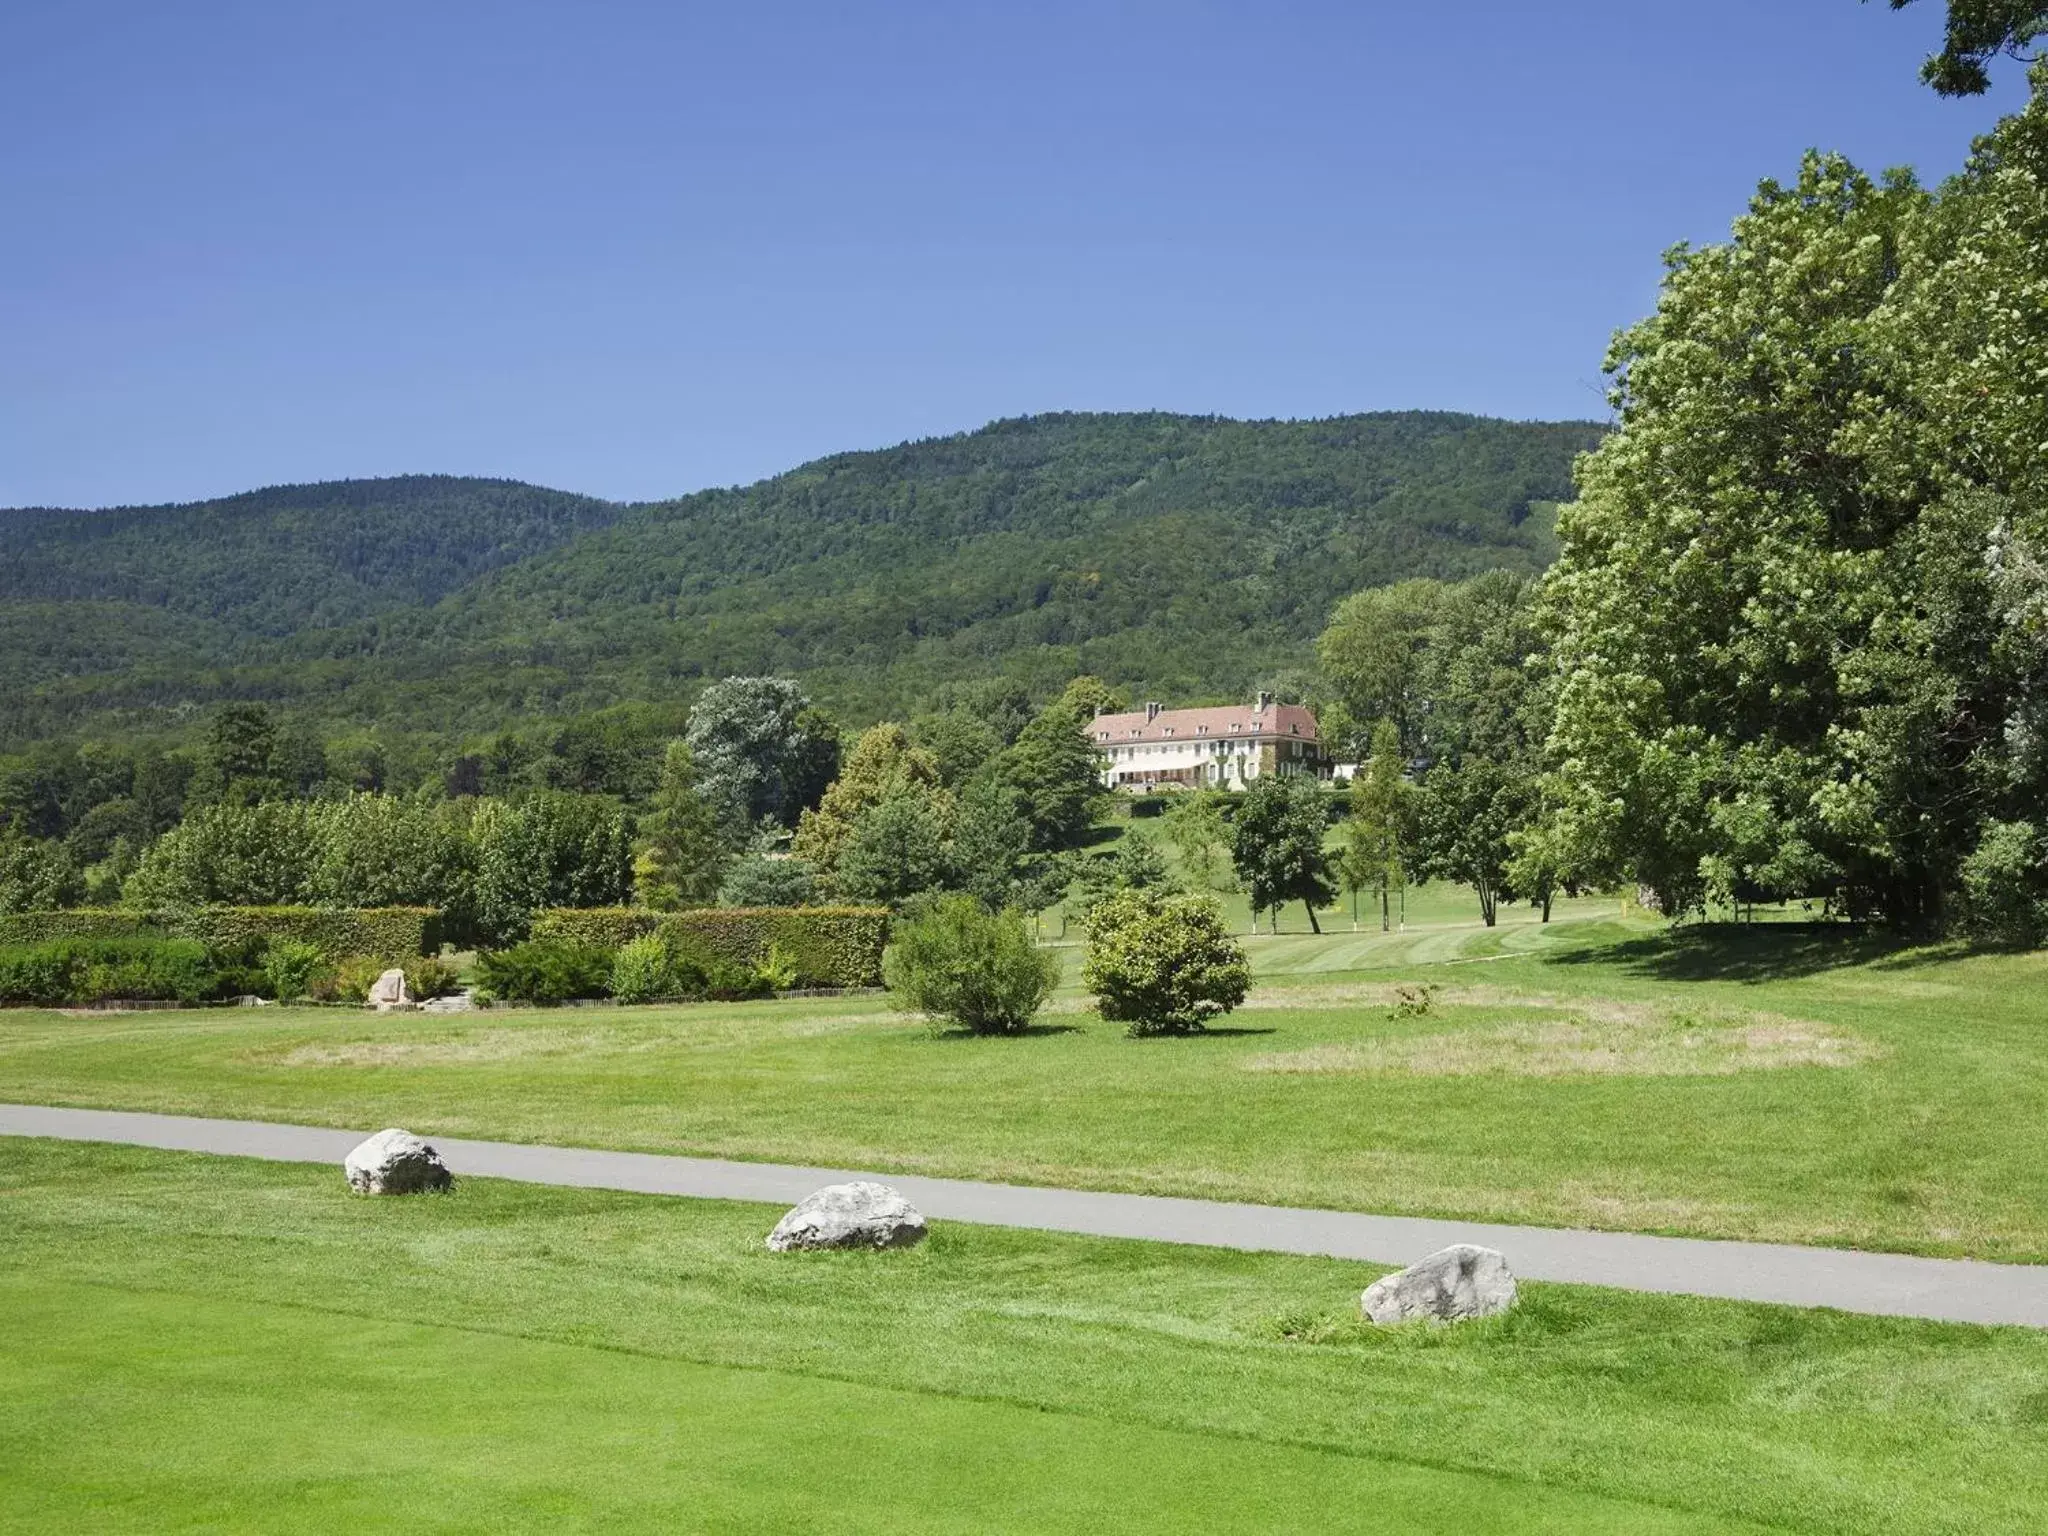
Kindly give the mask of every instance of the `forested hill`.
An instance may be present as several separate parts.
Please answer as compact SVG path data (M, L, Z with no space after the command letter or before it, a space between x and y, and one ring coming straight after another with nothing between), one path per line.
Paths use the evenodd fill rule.
M199 506L84 514L0 513L0 714L15 717L8 739L150 723L226 696L258 697L361 723L409 720L452 732L495 730L509 719L691 694L704 678L757 670L796 674L850 719L911 706L943 680L1007 672L1050 690L1083 668L1170 698L1227 695L1306 659L1306 644L1344 593L1408 575L1460 576L1493 566L1533 572L1551 559L1553 505L1570 494L1570 463L1602 430L1588 423L1511 423L1444 413L1387 413L1304 422L1248 422L1158 414L1059 414L1003 421L969 434L826 458L753 486L626 508L506 482L427 477L281 489Z

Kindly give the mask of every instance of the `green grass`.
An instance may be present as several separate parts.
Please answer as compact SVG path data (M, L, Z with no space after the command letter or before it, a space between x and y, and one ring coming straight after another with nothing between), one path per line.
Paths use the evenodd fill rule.
M346 1195L338 1170L120 1148L0 1139L0 1394L0 1530L388 1529L1606 1531L1970 1532L2027 1527L2048 1495L2048 1335L1538 1285L1509 1318L1447 1330L1374 1331L1356 1320L1356 1293L1377 1271L1356 1264L940 1224L923 1248L889 1255L768 1255L760 1245L774 1209L469 1180L446 1198L370 1201Z
M873 998L640 1009L523 1010L450 1017L276 1009L83 1015L0 1013L0 1100L129 1108L785 1161L1366 1210L1823 1243L2024 1261L2048 1260L2048 957L1899 952L1851 935L1772 926L1715 935L1583 920L1570 923L1263 939L1250 945L1262 983L1226 1030L1196 1039L1129 1041L1066 994L1038 1033L1013 1040L935 1039ZM1467 1044L1619 1010L1642 1014L1645 1050L1596 1070L1537 1076L1505 1045L1493 1071L1447 1073L1429 1066ZM1837 1042L1850 1063L1669 1075L1689 1021L1746 1018L1760 1011ZM1388 983L1430 980L1448 988L1427 1018L1390 1018ZM1314 1071L1254 1071L1276 1057L1318 1065Z

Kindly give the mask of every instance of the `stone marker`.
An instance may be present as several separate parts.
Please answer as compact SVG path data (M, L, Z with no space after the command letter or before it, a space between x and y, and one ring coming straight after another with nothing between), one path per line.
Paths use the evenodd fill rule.
M411 1006L412 1002L403 970L395 967L383 972L369 990L366 1003L381 1013Z
M349 1184L358 1194L393 1195L445 1190L452 1185L453 1175L434 1147L404 1129L388 1128L366 1139L348 1153L343 1165Z
M1394 1324L1422 1318L1453 1321L1496 1315L1511 1308L1516 1301L1517 1285L1502 1253L1476 1245L1458 1244L1433 1254L1412 1266L1378 1279L1362 1295L1363 1314L1375 1324Z
M828 1186L815 1192L785 1215L765 1241L772 1251L849 1248L891 1248L912 1246L925 1237L927 1229L923 1216L896 1190L875 1182L861 1181Z
M472 1011L476 1006L472 989L464 989L453 994L427 1000L419 1004L420 1011L432 1014L454 1013Z

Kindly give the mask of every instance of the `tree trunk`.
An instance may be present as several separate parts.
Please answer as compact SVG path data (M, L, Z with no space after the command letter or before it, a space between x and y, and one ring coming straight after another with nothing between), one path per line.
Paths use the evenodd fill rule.
M1382 933L1390 931L1390 922L1389 899L1387 888L1383 885L1380 893L1382 913Z
M1553 899L1553 893L1546 890L1541 899L1541 922L1546 924L1551 920Z
M1488 883L1480 882L1476 887L1479 896L1484 924L1489 927L1495 926L1497 917L1497 900L1493 889Z
M1311 926L1312 932L1319 935L1320 929L1312 902L1305 898L1304 904Z

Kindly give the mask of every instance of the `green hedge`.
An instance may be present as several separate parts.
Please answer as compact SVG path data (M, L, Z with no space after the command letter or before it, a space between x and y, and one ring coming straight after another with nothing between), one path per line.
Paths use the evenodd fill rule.
M440 950L442 914L431 908L324 909L307 907L213 907L196 909L147 911L101 908L0 914L0 945L35 944L57 939L194 939L218 951L253 951L274 937L311 942L331 959L365 957L394 962Z
M0 947L0 1003L74 1007L110 1001L175 1001L189 1004L229 994L242 983L239 970L219 965L206 944L187 938L92 938L66 937L38 944Z
M681 954L706 966L759 967L775 947L795 965L797 987L863 987L881 985L881 957L889 936L889 913L883 908L708 908L669 913L634 908L548 909L536 915L532 929L533 938L615 949L644 934L660 932Z

